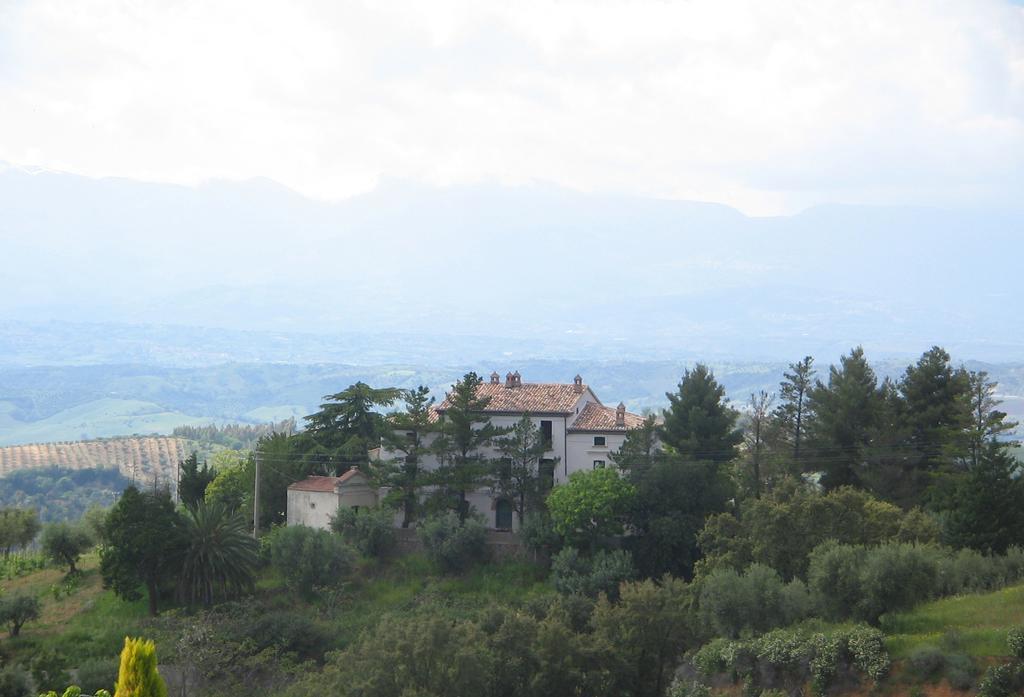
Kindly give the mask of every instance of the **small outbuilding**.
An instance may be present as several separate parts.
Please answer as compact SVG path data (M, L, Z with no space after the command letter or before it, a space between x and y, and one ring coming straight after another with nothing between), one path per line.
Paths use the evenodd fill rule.
M357 468L352 468L339 477L327 476L312 476L290 485L287 491L287 522L288 526L299 525L324 529L329 529L331 519L340 507L352 508L375 507L378 503L378 491L372 484L368 476Z

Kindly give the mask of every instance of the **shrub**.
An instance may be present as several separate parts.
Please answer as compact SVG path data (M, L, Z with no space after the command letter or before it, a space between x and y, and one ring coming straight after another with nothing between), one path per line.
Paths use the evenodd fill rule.
M460 523L458 514L450 513L429 518L418 529L419 535L428 557L438 564L444 572L458 573L466 570L487 557L486 528L479 519L471 517Z
M560 549L562 541L561 537L556 531L549 515L545 513L536 512L527 514L519 532L520 537L527 548L534 552L546 555L553 554Z
M37 690L54 690L59 689L69 684L71 680L67 670L69 666L67 659L63 654L52 648L39 650L29 663L29 669Z
M0 670L0 697L30 697L30 685L29 676L23 671L17 668L12 667Z
M1007 643L1011 653L1016 658L1024 660L1024 626L1011 629L1008 633Z
M1011 697L1018 694L1020 689L1024 684L1024 670L1019 666L1012 663L989 667L978 685L978 697Z
M126 637L121 656L116 688L117 697L167 697L166 685L157 668L156 648L154 642L140 638L134 639Z
M946 665L946 657L939 647L929 645L917 647L909 656L907 663L908 669L918 680L933 681L939 677Z
M937 552L936 548L894 543L881 546L867 550L860 572L860 581L862 597L854 616L875 625L883 613L909 609L919 602L929 599L935 595L935 580L937 572Z
M114 658L93 658L82 662L77 669L75 682L80 685L86 694L96 694L99 689L113 690L118 675L118 661Z
M753 564L742 575L731 569L717 569L702 580L699 607L701 617L721 635L736 638L745 630L761 632L798 621L809 614L811 603L805 584L797 580L785 585L774 570L760 564Z
M292 589L308 595L318 586L333 586L343 581L350 572L354 564L354 554L341 538L327 531L300 526L291 526L274 529L269 544L271 562Z
M394 512L388 508L381 507L358 510L348 507L339 507L337 513L331 520L331 528L365 556L379 558L385 556L395 548L396 536L394 526Z
M612 600L618 599L620 583L636 578L636 571L629 553L623 550L607 551L600 551L588 557L583 555L576 548L566 547L552 559L551 579L553 586L561 593L594 597L603 592Z
M265 614L250 622L245 630L246 637L260 649L275 648L282 652L293 653L302 660L322 660L329 638L324 631L305 615L289 611L277 611Z
M970 657L965 654L956 653L945 656L945 660L946 665L945 672L946 678L951 686L959 690L967 690L973 685L975 676L977 672L973 662Z
M709 687L697 681L687 681L677 678L670 686L666 697L711 697L711 691Z

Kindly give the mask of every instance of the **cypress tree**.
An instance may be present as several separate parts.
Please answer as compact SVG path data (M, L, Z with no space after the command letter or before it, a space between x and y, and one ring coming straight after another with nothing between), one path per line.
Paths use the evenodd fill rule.
M114 697L167 697L167 687L157 668L156 647L153 641L140 638L134 639L126 637L121 659Z

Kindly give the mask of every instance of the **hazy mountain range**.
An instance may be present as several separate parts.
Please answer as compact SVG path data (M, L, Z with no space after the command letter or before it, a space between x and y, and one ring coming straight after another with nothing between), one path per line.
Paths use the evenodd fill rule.
M388 181L371 194L333 204L306 199L270 181L216 182L194 188L5 167L0 176L0 444L168 430L179 423L219 420L263 420L310 413L321 397L359 378L377 384L428 384L440 391L464 370L520 369L528 380L567 380L580 371L605 399L624 399L632 409L659 406L685 366L701 359L714 363L734 400L776 383L786 363L811 353L823 369L855 344L863 344L884 374L894 374L934 343L946 346L958 361L985 361L1009 396L1023 395L1024 326L1015 319L1024 281L1018 267L1024 251L1022 211L823 206L789 217L751 218L722 205L583 194L544 185L516 188L487 185L436 190Z

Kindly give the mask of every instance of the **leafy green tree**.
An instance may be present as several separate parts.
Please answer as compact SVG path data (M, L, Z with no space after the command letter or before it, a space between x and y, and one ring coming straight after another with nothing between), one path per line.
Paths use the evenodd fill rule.
M604 468L590 471L578 471L571 474L567 483L554 487L547 499L547 504L555 530L566 539L592 549L601 538L622 533L627 513L636 495L636 488L614 468Z
M379 407L390 407L403 397L399 388L373 388L362 382L357 382L341 392L325 396L319 411L306 417L306 431L297 435L303 451L313 450L323 452L329 456L337 474L354 466L364 467L369 464L368 450L379 446L382 437L389 429L384 416L375 409Z
M1018 426L1017 422L1007 421L1007 414L998 408L1002 401L995 396L998 383L989 380L988 372L983 371L973 372L969 373L968 400L969 421L966 432L970 465L975 467L979 464L987 444L998 441L1000 436L1011 433Z
M659 433L661 441L683 457L699 461L726 462L735 458L738 453L737 447L742 440L742 432L735 427L739 412L729 407L723 388L706 365L698 363L692 371L687 369L675 393L665 393L670 405L664 414L664 420Z
M434 451L441 462L434 474L434 481L439 485L451 508L457 512L461 520L465 521L469 513L467 494L477 489L486 482L490 469L489 464L481 449L491 444L494 439L503 434L503 430L493 425L484 411L491 398L479 394L479 387L483 381L476 373L470 372L454 384L445 402L445 407L438 426L439 433L434 443Z
M724 511L733 493L731 482L714 463L686 461L677 456L665 456L660 458L635 481L636 493L629 508L628 519L634 533L625 540L643 576L657 578L666 573L678 576L689 576L699 555L697 536L709 515Z
M549 447L541 432L529 415L525 414L512 428L507 435L495 439L494 444L501 456L494 464L492 484L496 497L508 500L511 504L520 524L524 522L527 512L542 507L542 487L540 474L540 464Z
M816 371L813 366L813 357L807 356L800 361L789 365L779 389L780 403L775 411L775 415L782 428L786 442L791 445L793 461L800 463L801 453L807 422L811 415L809 411L809 394L814 385Z
M283 433L276 433L261 438L246 464L245 489L250 492L254 490L255 457L260 458L259 505L259 521L261 529L267 529L275 525L285 524L287 520L287 489L290 484L299 481L316 472L333 474L328 454L302 449L306 444Z
M388 554L394 547L397 541L394 526L394 514L391 509L382 507L358 510L350 507L339 506L337 513L331 520L331 530L340 535L364 556L380 558Z
M953 369L949 353L936 345L923 354L917 363L907 368L899 384L899 390L904 402L903 414L911 444L920 455L918 466L933 472L948 465L957 454L961 434L970 426L970 377L965 369Z
M73 525L65 522L49 523L44 527L41 542L44 553L57 564L67 566L69 575L77 573L76 564L81 555L93 545L93 541L88 532L80 525Z
M206 488L204 497L205 503L225 505L228 509L251 517L252 473L248 471L246 459L236 451L219 451L213 458L215 476Z
M187 508L183 517L183 526L187 544L181 562L178 583L178 594L190 607L200 602L208 608L215 600L235 597L253 589L258 557L258 544L250 534L246 522L238 513L219 503L208 504L202 502Z
M22 594L17 594L0 597L0 623L8 626L10 638L19 636L21 629L25 623L40 618L41 606L37 598Z
M35 538L41 528L38 512L34 509L9 507L0 509L0 549L5 557L9 556L15 549L27 547Z
M591 620L594 630L594 644L616 648L603 659L611 662L608 671L615 683L607 694L633 695L637 697L660 697L664 694L683 653L697 646L688 609L690 602L690 590L682 580L666 577L659 582L647 581L621 584L618 602L612 603L606 598L599 599Z
M426 519L418 529L418 534L428 557L446 573L459 573L486 559L488 552L486 541L486 528L479 516L471 516L462 521L452 510L440 515L436 515Z
M396 501L403 511L402 528L408 528L415 519L420 503L420 492L430 481L430 474L423 466L424 457L429 453L429 438L437 429L433 400L426 385L404 392L405 410L388 415L388 428L384 430L383 439L389 450L401 453L401 457L393 461L381 463L376 467L376 477L380 484L389 489L388 502Z
M134 487L129 487L109 512L105 527L105 542L101 549L101 573L105 587L113 589L116 595L126 600L134 600L140 597L139 586L145 586L150 615L158 614L161 588L166 580L173 576L187 543L179 517L169 496L161 492L141 492Z
M179 463L180 475L178 485L179 498L185 506L194 506L204 499L206 490L217 474L205 461L200 467L197 454L193 452L188 458Z
M958 475L952 487L937 495L937 506L944 512L946 537L953 545L973 548L986 552L1004 553L1009 546L1020 543L1024 536L1024 481L1020 476L1020 465L1014 457L996 443L989 442L976 465L965 474Z
M808 426L818 452L817 459L825 473L821 481L828 489L859 483L857 471L878 424L883 406L883 396L875 373L868 363L861 347L855 347L848 356L841 357L839 366L830 366L828 385L818 381L808 395L808 408L814 417Z
M167 697L167 687L157 668L156 646L154 642L140 638L134 639L127 637L121 655L121 660L114 697Z

